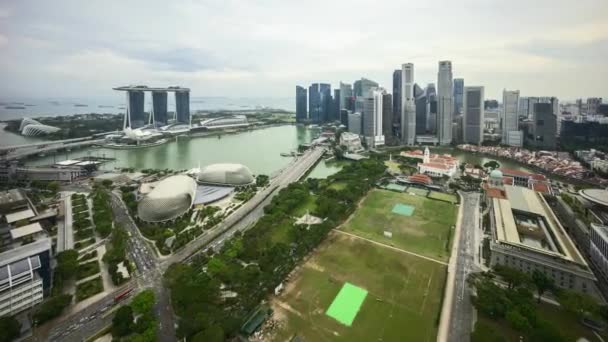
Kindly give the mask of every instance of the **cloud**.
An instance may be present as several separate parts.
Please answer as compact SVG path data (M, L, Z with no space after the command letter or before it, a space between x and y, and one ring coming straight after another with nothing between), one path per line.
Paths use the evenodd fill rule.
M272 0L176 1L140 0L118 3L94 1L62 0L36 3L24 0L4 3L0 8L0 76L7 81L0 85L0 91L11 96L26 94L45 96L50 92L65 92L72 96L110 93L113 85L138 83L156 85L176 84L190 87L197 96L293 96L294 85L322 81L336 84L340 81L350 82L363 76L374 79L389 90L392 86L392 71L404 62L415 62L416 78L419 83L437 82L437 61L445 59L453 60L455 76L464 77L467 83L485 85L488 96L497 98L504 87L521 89L522 94L538 92L569 98L581 96L608 96L608 84L597 80L608 72L600 61L607 58L608 26L603 17L608 10L606 0L587 0L574 3L568 0L513 0L507 3L497 0L477 0L418 2L387 0L380 4L363 0L310 0L303 2ZM569 84L541 83L535 78L558 79L565 68L579 80Z

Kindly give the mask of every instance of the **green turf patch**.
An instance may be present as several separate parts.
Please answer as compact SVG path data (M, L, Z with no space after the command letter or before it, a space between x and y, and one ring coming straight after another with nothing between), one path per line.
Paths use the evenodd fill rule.
M388 190L391 190L400 192L404 192L406 189L406 187L404 186L392 183L391 183L384 187Z
M326 314L343 324L350 327L356 316L363 302L367 295L367 291L359 287L353 285L347 282L343 286L328 309Z
M414 212L415 208L412 206L399 203L393 207L392 212L400 215L407 216L411 216Z

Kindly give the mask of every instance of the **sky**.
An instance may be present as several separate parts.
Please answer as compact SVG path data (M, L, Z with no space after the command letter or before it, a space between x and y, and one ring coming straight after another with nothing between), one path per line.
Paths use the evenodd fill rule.
M454 77L463 77L466 85L485 85L486 98L502 99L502 89L519 89L522 96L556 96L562 99L597 96L608 98L608 1L604 0L416 0L350 1L332 0L288 0L102 1L88 0L18 1L0 0L0 97L42 98L59 97L106 97L114 95L113 86L133 84L156 86L178 85L191 88L192 96L265 97L294 97L296 85L324 82L337 86L340 81L351 83L364 76L392 91L392 71L407 62L415 63L415 81L421 84L436 83L438 60L452 60Z

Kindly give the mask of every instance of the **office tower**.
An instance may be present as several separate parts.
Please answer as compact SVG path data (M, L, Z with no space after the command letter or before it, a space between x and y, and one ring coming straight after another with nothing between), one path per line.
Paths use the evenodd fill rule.
M527 104L528 111L527 116L530 120L533 116L534 112L534 105L540 102L538 97L528 97L528 106Z
M370 97L365 97L363 101L363 133L368 147L373 147L380 146L385 144L385 138L383 132L384 127L383 123L384 109L384 95L387 94L385 90L381 88L377 88L370 91Z
M307 114L307 92L305 88L301 86L296 86L296 122L303 122L308 119Z
M453 85L454 91L453 89L454 99L454 113L456 113L461 114L462 112L463 101L464 79L462 78L455 78L453 81Z
M465 143L478 145L482 143L483 139L484 111L484 87L478 86L469 86L464 87L463 98L463 139Z
M355 109L355 96L345 97L345 108L343 109L346 109L350 111L354 111Z
M437 127L438 125L438 139L440 145L449 145L452 141L453 103L453 85L452 66L451 61L439 61L438 84L438 94L437 98L438 112Z
M189 103L190 105L189 96L189 91L175 91L176 116L176 123L182 124L186 124L190 125L191 121L190 110Z
M519 90L509 91L505 89L503 92L503 105L501 118L502 142L503 144L519 146L521 144L520 140L516 141L509 141L510 132L515 132L519 131L518 123L519 123L518 111L519 107ZM515 137L513 134L510 136Z
M340 109L340 121L341 125L344 125L348 130L348 115L353 112L350 112L352 111L346 109L342 109L341 111Z
M385 143L390 142L392 145L394 140L393 124L394 120L393 105L393 94L384 93L382 101L382 133L385 139Z
M414 145L415 141L416 125L416 113L414 91L414 65L411 63L404 63L402 66L402 84L401 88L402 92L401 119L401 135L402 143L406 145Z
M528 97L520 97L519 99L519 103L518 116L521 117L528 117L528 106L529 100L528 102Z
M376 88L380 85L378 83L371 80L365 78L361 78L361 79L354 82L354 92L355 97L371 97L371 89Z
M593 97L591 98L587 98L587 114L592 115L594 115L598 113L598 108L602 103L602 98Z
M356 112L348 115L348 129L350 133L361 135L362 133L362 116L360 112Z
M555 149L556 145L557 125L557 118L554 112L554 102L549 103L535 103L533 107L533 120L525 137L526 139L526 143L537 148L550 149Z
M144 109L144 100L145 96L143 91L137 90L129 90L126 92L127 100L127 112L125 116L124 124L124 128L129 128L134 129L143 127L146 123Z
M340 110L345 109L350 109L348 108L347 107L347 99L353 97L353 91L352 86L353 85L340 82L339 87L340 88L339 107Z
M317 124L321 123L321 117L322 119L321 110L321 96L319 90L319 83L313 83L309 88L308 100L309 106L308 105L309 115L309 119L313 124Z
M426 130L428 134L437 135L437 96L435 87L434 83L428 83L426 90L427 104L426 109L427 113L426 122Z
M168 96L166 91L152 91L152 100L153 104L152 109L152 115L153 123L155 127L166 126L168 123L167 104L167 100Z
M331 113L331 117L329 121L339 121L340 119L340 110L341 90L339 89L334 89L334 95L332 100Z
M415 98L416 126L415 124L416 130L415 129L416 135L421 135L426 134L427 130L427 123L428 125L427 118L427 98L426 89L424 90L420 90L420 92L415 91ZM414 89L419 88L416 83Z
M401 90L402 74L400 69L394 70L393 75L393 91L392 95L394 119L393 124L396 124L398 128L400 126L401 104L402 99L401 98Z
M332 97L331 94L331 84L320 83L319 86L321 111L320 116L320 123L328 122L331 116Z

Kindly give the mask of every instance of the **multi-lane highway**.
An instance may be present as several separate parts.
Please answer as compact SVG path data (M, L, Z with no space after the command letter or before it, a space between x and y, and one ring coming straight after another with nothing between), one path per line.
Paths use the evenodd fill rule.
M471 273L481 271L477 264L478 261L479 241L481 233L480 229L479 193L463 193L461 225L460 239L457 252L458 255L455 262L455 276L453 284L446 284L454 287L454 293L452 299L451 311L449 317L449 328L447 336L447 341L452 342L469 341L473 322L473 309L470 290L467 283L467 278Z
M129 257L134 263L137 269L129 285L134 287L133 295L147 288L151 288L156 292L157 302L154 309L159 321L159 341L176 341L173 314L168 291L162 284L162 274L171 264L183 261L195 254L208 248L218 248L237 231L243 231L253 226L258 219L263 216L263 209L281 189L298 180L311 168L315 165L325 152L325 147L315 147L296 159L273 178L268 186L257 194L222 222L171 256L163 260L159 258L150 243L142 236L135 223L129 215L126 207L118 194L112 193L112 205L115 223L125 228L130 235L128 246ZM59 323L51 332L49 339L53 341L81 341L111 323L112 315L106 313L114 303L114 297L121 292L117 291L105 297L96 303Z

